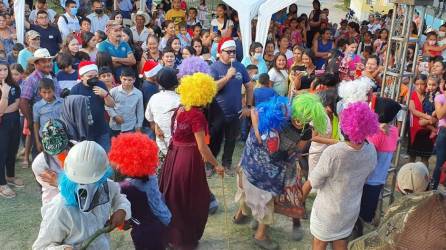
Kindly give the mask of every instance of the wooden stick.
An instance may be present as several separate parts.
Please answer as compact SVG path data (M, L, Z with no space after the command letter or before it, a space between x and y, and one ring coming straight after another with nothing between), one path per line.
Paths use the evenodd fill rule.
M227 248L228 250L230 249L229 232L228 222L227 215L227 208L225 196L224 181L224 176L221 176L221 184L223 199L224 212L225 220L225 228L227 244Z

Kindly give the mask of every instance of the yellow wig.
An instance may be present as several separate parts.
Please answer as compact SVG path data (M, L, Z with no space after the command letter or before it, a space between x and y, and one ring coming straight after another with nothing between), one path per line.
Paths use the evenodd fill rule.
M201 107L205 106L210 103L213 99L217 92L217 87L216 83L212 77L206 74L202 73L196 73L192 75L185 76L181 79L180 84L177 89L180 96L180 101L187 111L188 110L193 107Z

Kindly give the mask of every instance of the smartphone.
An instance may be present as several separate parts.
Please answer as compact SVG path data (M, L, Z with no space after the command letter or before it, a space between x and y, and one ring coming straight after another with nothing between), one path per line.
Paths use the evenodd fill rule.
M218 32L218 26L213 26L213 32L216 33Z

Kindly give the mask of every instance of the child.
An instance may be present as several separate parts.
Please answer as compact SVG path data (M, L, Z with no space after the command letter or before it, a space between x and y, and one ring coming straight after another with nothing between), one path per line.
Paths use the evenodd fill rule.
M20 64L14 63L10 65L10 69L12 78L15 83L16 83L21 87L24 80L24 71L23 67Z
M419 122L420 125L425 127L431 130L430 139L434 139L437 133L436 122L435 103L434 101L436 96L440 94L439 87L439 83L440 79L435 76L430 76L428 77L427 82L426 94L424 99L423 100L422 104L424 113L434 118L434 121L423 119L421 118Z
M198 7L198 18L200 21L200 23L205 24L206 20L208 19L207 14L208 16L208 9L205 0L201 0L200 5Z
M42 129L46 122L51 119L59 119L63 103L61 99L55 96L55 86L53 80L46 78L42 78L39 82L38 90L40 95L42 99L33 105L33 117L34 125L33 123L36 147L39 152L42 152L43 148L40 139L42 135Z
M165 67L172 68L174 69L175 67L175 53L173 49L169 47L166 47L163 51L162 56L162 60L164 68Z
M56 75L56 78L62 90L65 89L71 90L72 87L77 84L78 76L78 71L74 70L72 66L74 62L72 56L68 54L62 53L57 55L57 63L59 70Z
M78 249L95 231L103 229L108 220L112 228L124 225L125 220L131 219L131 212L130 203L120 191L119 185L107 178L113 173L109 167L107 154L100 145L92 141L82 141L71 148L65 159L63 172L59 176L59 186L60 192L48 203L42 207L41 212L43 217L38 236L31 249L46 249L50 248L71 249ZM108 234L102 234L90 244L89 249L111 249Z
M160 92L153 95L149 101L145 112L145 116L156 136L156 141L161 154L166 156L171 137L171 122L174 111L179 107L180 101L179 95L175 91L178 84L178 81L175 70L170 68L163 68L158 73L158 83L161 88Z
M122 70L120 77L121 85L115 87L110 90L110 94L115 102L115 108L106 107L106 110L110 116L110 123L109 121L112 136L116 136L121 133L136 131L140 133L144 117L143 102L142 92L133 86L136 79L134 71L130 68L127 67Z
M437 41L438 37L436 32L434 31L430 32L426 35L426 41L423 46L422 51L423 51L423 55L427 56L432 57L440 56L442 53L442 51L446 49L446 45L440 46L437 43Z
M158 181L156 173L156 169L158 162L157 152L158 150L154 141L139 133L122 134L113 139L109 155L111 162L116 170L121 174L129 177L120 183L122 193L126 195L131 204L132 215L134 219L138 220L141 224L133 224L131 234L135 249L165 249L167 245L167 227L171 220L172 215L163 200L158 187Z
M118 85L115 80L113 73L110 67L106 66L104 66L100 68L98 72L99 80L103 82L106 86L108 91L117 86L119 86Z
M20 43L15 43L13 47L11 52L7 55L7 60L8 64L13 64L17 63L18 57L19 52L24 49L24 46Z
M373 170L377 162L377 156L374 147L366 142L366 137L375 134L378 130L378 122L377 115L372 112L367 103L361 102L351 104L343 110L341 114L340 125L345 138L345 142L341 142L327 147L321 156L318 163L310 175L303 187L303 198L305 199L312 188L318 189L318 193L314 202L311 213L310 226L310 231L314 237L313 244L313 249L326 249L328 242L333 241L333 249L347 249L347 243L346 238L351 234L359 214L362 189L368 176Z
M158 93L159 89L156 78L157 73L162 69L161 65L154 61L148 60L150 61L146 61L142 69L141 68L141 73L139 77L144 79L140 89L143 95L143 105L145 111L149 101L154 94ZM147 134L151 139L155 139L154 132L151 128L149 122L144 118L143 125L143 132Z
M55 119L51 119L43 126L42 133L42 141L43 151L37 155L32 164L32 169L37 182L42 186L42 203L43 205L51 201L59 192L57 180L57 175L64 171L63 170L64 160L70 147L70 143L68 137L65 126L61 120Z
M181 46L181 48L183 48L191 45L191 41L192 39L190 35L187 30L186 24L184 23L180 23L179 26L179 33L177 34L177 38L179 39Z
M210 65L215 62L215 58L213 57L212 56L208 48L207 47L203 47L202 50L202 55L199 57L201 58Z
M377 152L377 164L373 172L367 179L367 181L363 188L360 213L360 219L370 224L375 216L376 209L378 205L380 194L387 179L388 170L391 164L393 154L396 150L399 137L398 128L393 125L392 124L401 108L400 104L397 102L387 98L374 97L372 101L372 108L378 115L378 121L380 124L380 130L375 134L367 138L368 142L374 145ZM362 235L362 225L359 219L358 221L358 231L359 235Z
M189 7L188 13L186 25L186 27L189 33L191 32L193 27L196 25L201 25L200 21L197 16L198 14L197 9L193 7L191 7L190 9Z
M191 35L193 39L200 39L200 37L202 30L202 26L199 24L195 24L197 25L192 26L190 34Z
M258 80L258 87L255 88L253 93L254 101L254 106L258 106L261 103L267 101L272 97L277 96L277 94L272 88L270 79L268 73L264 73L259 75Z
M180 39L177 37L172 37L167 41L167 45L166 48L170 48L173 50L175 57L175 61L174 65L175 69L180 65L182 61L181 46Z
M259 78L258 69L257 65L253 64L250 64L246 66L246 69L251 80L252 83L253 81L253 85L256 86L256 82ZM242 94L244 94L245 93L244 86L242 86Z

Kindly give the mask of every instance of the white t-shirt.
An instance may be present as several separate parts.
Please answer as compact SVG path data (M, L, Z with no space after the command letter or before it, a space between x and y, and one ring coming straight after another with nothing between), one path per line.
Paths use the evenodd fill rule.
M134 26L130 28L132 32L133 40L134 42L138 42L145 43L147 40L147 38L150 34L154 34L153 30L145 27L144 28L141 33L138 33L136 27L137 26Z
M225 29L223 29L224 23L219 23L217 19L213 19L211 22L211 32L215 32L214 28L215 26L218 27L218 30L221 31L222 35L225 35L222 33L225 33L229 27L233 27L234 25L233 21L227 18L226 25Z
M293 58L293 52L290 50L288 48L285 54L285 55L287 59L287 60ZM279 52L279 50L277 49L275 49L274 54L280 53Z
M272 68L268 73L270 80L273 83L272 87L276 92L279 95L283 96L287 96L288 92L288 83L287 85L288 74L286 70L282 70L278 71L274 68Z
M167 154L167 149L171 139L171 120L175 110L180 104L180 98L178 94L173 91L162 90L158 93L154 94L150 99L147 106L145 113L145 118L150 122L155 122L164 133L164 140L156 138L157 145L163 154Z

